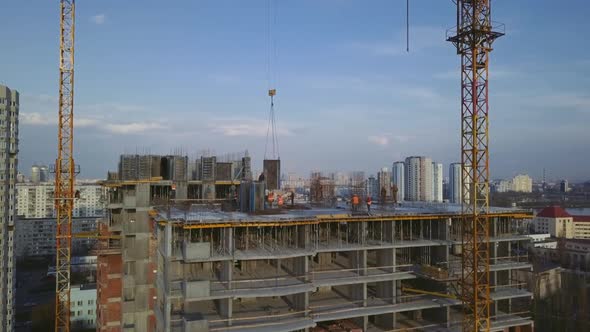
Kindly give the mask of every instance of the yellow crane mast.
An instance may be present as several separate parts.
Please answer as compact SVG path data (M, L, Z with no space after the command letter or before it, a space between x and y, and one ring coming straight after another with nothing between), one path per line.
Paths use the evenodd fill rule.
M465 310L463 331L490 331L490 259L488 214L489 210L489 193L488 112L488 78L489 56L494 40L503 35L503 25L493 25L491 18L491 0L455 0L457 8L457 26L448 33L447 40L453 43L461 57L461 151L462 173L462 211L465 216L462 226L462 276L460 284L460 291Z
M66 332L70 330L70 284L71 262L72 218L73 207L75 195L74 186L77 170L73 159L74 99L74 45L75 23L75 0L60 0L60 60L58 134L58 152L55 167L55 206L57 214L56 241L56 282L55 315L55 331Z

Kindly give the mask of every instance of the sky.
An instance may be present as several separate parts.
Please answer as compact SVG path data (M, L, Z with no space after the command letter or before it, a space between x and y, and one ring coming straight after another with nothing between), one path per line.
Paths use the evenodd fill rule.
M305 176L312 170L337 171L362 170L370 174L410 155L428 155L445 166L460 159L460 59L452 45L445 41L446 30L456 25L456 8L451 0L410 0L410 52L406 52L405 0L276 0L276 15L268 16L267 0L221 0L131 1L77 1L76 14L75 91L75 156L83 178L104 178L108 170L116 170L119 154L140 152L163 153L183 151L192 156L204 150L222 153L249 150L255 169L262 169L269 111L269 76L277 92L275 106L282 170ZM524 172L539 180L545 167L548 179L590 180L590 45L584 40L590 29L590 3L585 0L570 0L566 6L555 0L493 1L493 20L505 23L506 35L495 42L490 65L490 166L492 178L506 178ZM19 170L28 175L32 163L53 164L56 156L59 43L59 1L28 0L4 2L0 31L4 31L0 59L0 83L21 92ZM273 18L272 39L268 37L268 17ZM269 75L269 48L276 49L273 53Z

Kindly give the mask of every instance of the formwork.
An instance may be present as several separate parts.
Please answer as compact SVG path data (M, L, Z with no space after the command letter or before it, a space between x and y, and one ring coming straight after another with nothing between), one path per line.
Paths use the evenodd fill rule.
M305 209L269 215L253 215L244 213L196 210L189 204L156 208L152 215L156 224L154 236L157 242L156 304L154 308L158 331L315 331L354 325L361 331L388 331L417 330L456 331L461 327L462 313L461 301L455 296L461 273L461 239L460 226L463 216L456 211L436 212L418 208L381 209L378 215L353 216L340 209ZM518 225L531 216L525 212L496 210L489 214L492 293L492 329L500 331L509 328L526 330L533 326L528 310L532 295L517 272L532 269L524 250L529 238L517 234Z
M218 181L230 181L233 179L232 170L232 163L230 162L217 162L216 167L215 176L215 180Z
M280 180L280 160L272 160L264 159L263 164L264 174L268 190L276 190L281 188Z

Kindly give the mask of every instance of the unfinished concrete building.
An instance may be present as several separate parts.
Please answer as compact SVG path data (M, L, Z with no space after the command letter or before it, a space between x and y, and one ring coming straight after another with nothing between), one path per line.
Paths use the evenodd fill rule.
M173 199L185 199L202 200L206 196L212 197L212 207L219 209L221 205L213 203L219 198L225 199L233 186L239 189L240 181L232 180L231 163L211 164L213 174L220 175L217 179L212 174L212 181L195 180L188 176L188 158L183 156L122 156L118 174L110 177L103 185L107 188L107 217L100 222L99 229L101 240L95 253L98 257L97 288L97 327L99 331L155 331L155 318L153 308L156 295L155 288L156 255L153 222L149 214L155 206L161 206ZM157 163L157 172L147 171L152 170ZM137 164L144 165L138 168ZM138 163L142 160L147 162Z
M339 329L359 331L460 331L463 317L461 301L456 297L461 271L461 241L460 224L463 219L457 206L425 205L380 208L377 214L351 216L344 206L317 208L302 206L292 209L259 212L261 207L242 209L251 213L222 210L231 187L241 194L248 184L250 194L260 192L254 182L225 179L234 163L202 158L198 161L208 163L206 175L201 167L199 179L172 181L158 177L129 181L114 177L105 184L109 189L108 217L101 226L102 239L98 254L98 331L335 331ZM529 238L517 234L522 221L532 216L516 210L494 211L489 221L491 267L492 331L532 331L533 322L529 315L531 295L519 271L531 271L525 248ZM215 194L204 193L209 186Z
M460 331L463 317L461 303L455 296L461 270L459 226L463 216L452 212L433 214L421 209L400 209L375 216L351 216L336 209L299 210L275 215L250 215L239 213L200 211L188 204L160 207L154 211L156 248L156 301L154 309L158 331L337 331L345 325L358 331ZM531 295L517 271L532 270L524 250L528 238L516 234L518 222L531 216L515 211L499 211L490 215L492 300L492 331L532 331L533 322L529 314Z

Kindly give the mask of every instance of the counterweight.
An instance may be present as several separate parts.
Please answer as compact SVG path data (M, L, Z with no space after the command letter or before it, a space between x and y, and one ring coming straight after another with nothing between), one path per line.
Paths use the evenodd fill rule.
M76 171L73 157L74 99L74 45L75 23L75 0L60 0L60 59L58 137L58 152L55 167L55 206L57 214L56 241L56 304L55 331L70 331L70 289L72 222L72 216L74 200L74 186Z
M491 0L457 0L457 26L448 36L447 40L454 44L461 59L461 151L462 173L462 210L465 218L462 224L462 264L461 295L465 310L464 331L490 331L490 258L489 225L487 215L489 211L489 160L488 145L489 141L488 124L488 76L489 56L493 41L504 34L502 25L494 26L491 20Z

